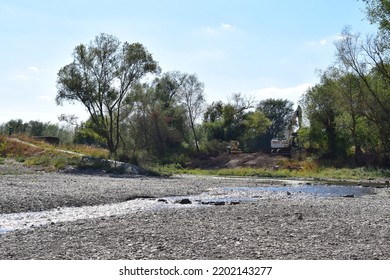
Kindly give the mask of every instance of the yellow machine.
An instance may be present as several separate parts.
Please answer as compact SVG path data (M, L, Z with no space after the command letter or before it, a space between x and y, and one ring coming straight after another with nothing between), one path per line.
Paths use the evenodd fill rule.
M242 153L242 151L239 147L239 142L237 141L230 141L230 145L227 146L227 152L230 154L235 154Z

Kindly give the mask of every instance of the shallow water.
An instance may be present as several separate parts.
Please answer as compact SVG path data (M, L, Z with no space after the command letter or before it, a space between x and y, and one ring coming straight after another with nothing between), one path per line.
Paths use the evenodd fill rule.
M71 207L58 208L52 210L36 212L28 212L5 214L0 214L0 234L15 230L24 229L42 226L49 224L61 222L66 222L84 219L90 219L102 217L106 217L145 211L156 211L164 208L182 208L189 207L192 205L170 204L161 203L153 199L136 199L130 201L119 203L100 205L93 206Z
M29 212L6 214L0 214L0 234L4 234L11 231L23 229L33 228L55 223L112 216L147 211L158 211L164 209L174 208L178 209L181 208L204 207L211 205L238 204L251 202L262 199L269 198L317 196L320 197L341 197L343 196L356 197L375 193L372 189L355 186L338 186L316 185L291 185L289 186L234 187L218 188L198 195L188 196L166 197L158 199L137 199L120 203L93 206L73 207L67 207L38 212ZM181 199L189 199L192 204L180 204Z
M286 193L288 192L292 195L301 194L305 194L314 196L325 197L337 197L350 196L359 197L365 195L376 194L371 188L356 186L325 185L302 185L297 186L291 185L293 186L283 186L261 187L249 187L225 188L228 190L238 191L244 194L247 192L252 194L257 193L271 192L272 193Z

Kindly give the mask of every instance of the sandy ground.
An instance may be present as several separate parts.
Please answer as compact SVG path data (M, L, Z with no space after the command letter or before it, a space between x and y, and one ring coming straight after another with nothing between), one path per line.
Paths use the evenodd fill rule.
M374 188L375 195L348 198L344 197L326 197L291 195L264 196L246 203L204 206L200 207L179 207L133 211L126 213L101 215L97 217L78 219L71 221L53 221L40 226L34 225L27 228L0 234L0 259L390 259L390 188ZM287 182L270 182L253 178L226 178L183 176L171 178L129 177L120 177L105 175L86 175L37 172L8 164L0 168L0 218L13 213L77 207L108 204L144 199L153 200L168 196L189 196L220 188L245 186L246 187L280 185Z

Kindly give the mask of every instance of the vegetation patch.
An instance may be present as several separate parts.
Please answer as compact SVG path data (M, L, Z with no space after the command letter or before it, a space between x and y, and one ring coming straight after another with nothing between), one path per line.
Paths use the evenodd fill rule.
M57 151L54 147L45 143L26 137L22 137L23 142L16 139L11 139L0 136L0 152L1 158L10 158L14 159L18 162L23 163L28 166L40 166L44 168L48 171L54 171L65 168L68 166L72 166L77 165L80 160L80 156Z

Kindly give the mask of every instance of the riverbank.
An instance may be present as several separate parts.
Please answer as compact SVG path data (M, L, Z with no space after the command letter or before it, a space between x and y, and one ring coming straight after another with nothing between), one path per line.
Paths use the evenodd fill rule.
M227 203L223 205L207 205L203 207L195 207L130 211L129 213L63 222L53 222L42 225L0 234L0 259L390 259L390 225L390 190L386 188L374 188L375 194L358 197L326 197L291 195L263 196L247 203ZM203 193L213 189L232 187L252 187L290 184L285 182L251 178L233 178L186 176L175 176L171 178L155 178L139 176L127 176L48 173L33 172L29 174L0 175L0 210L1 214L53 209L72 206L97 205L129 201L139 198L155 200L168 196L183 196Z

